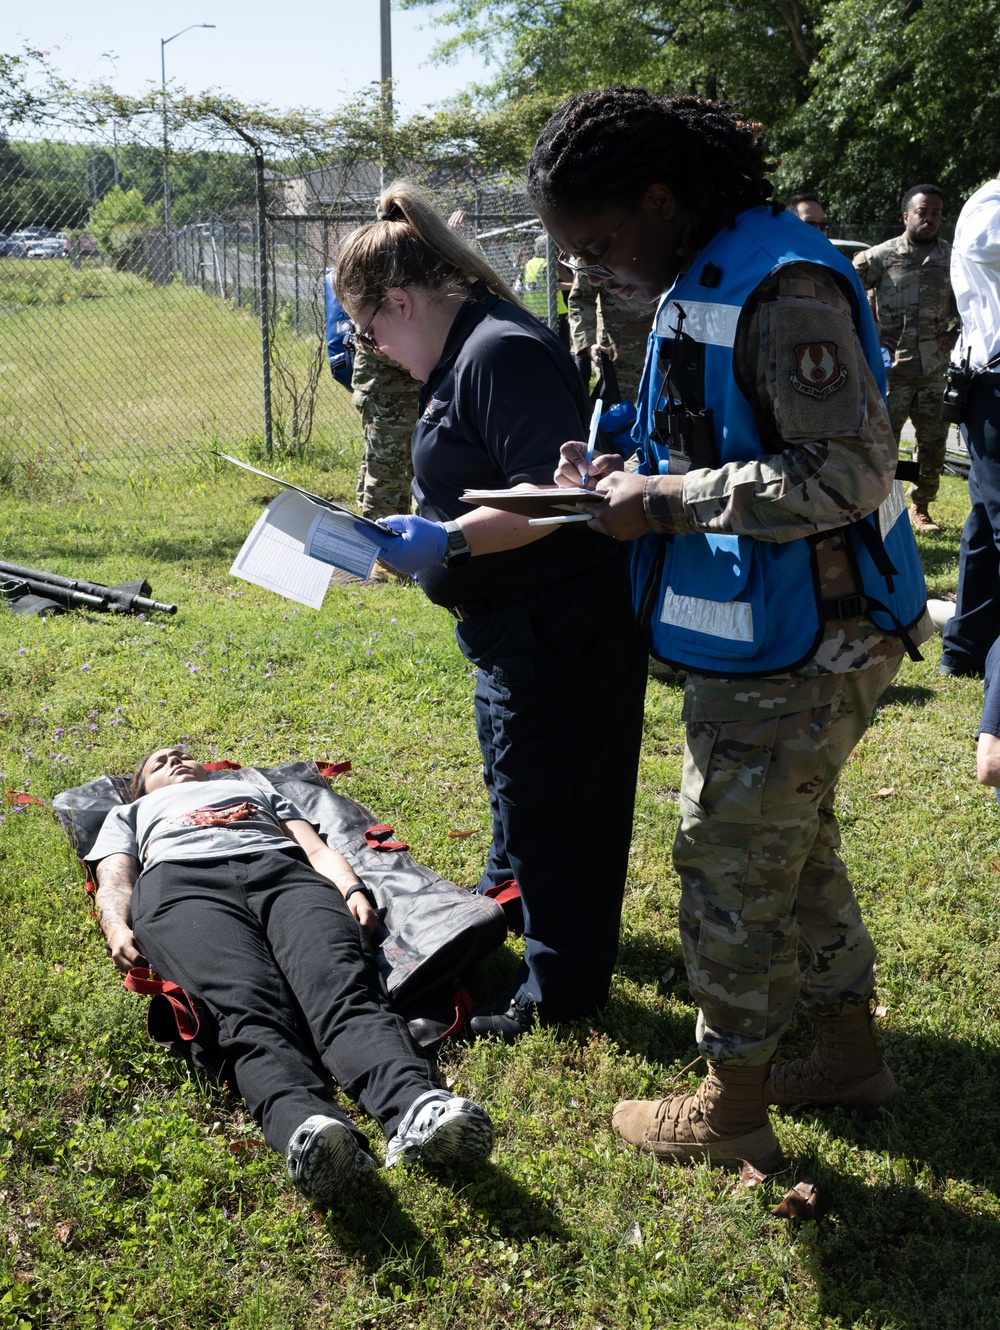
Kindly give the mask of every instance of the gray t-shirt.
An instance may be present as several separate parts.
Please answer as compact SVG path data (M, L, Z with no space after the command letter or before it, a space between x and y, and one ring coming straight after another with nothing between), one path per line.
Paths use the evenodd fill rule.
M297 845L284 832L279 822L303 818L298 809L276 791L269 791L243 780L219 779L169 785L110 811L105 820L87 860L94 863L109 855L123 853L138 858L144 870L164 861L180 862L225 858L270 850L298 849Z

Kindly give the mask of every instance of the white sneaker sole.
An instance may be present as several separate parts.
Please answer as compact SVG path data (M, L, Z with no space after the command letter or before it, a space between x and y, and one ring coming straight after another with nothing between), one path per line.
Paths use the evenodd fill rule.
M465 1099L455 1099L446 1105L434 1124L419 1138L415 1132L409 1140L406 1132L400 1133L390 1142L385 1166L389 1168L400 1162L417 1162L434 1167L469 1169L485 1161L491 1153L494 1142L493 1126L486 1113L477 1105Z
M352 1192L377 1164L363 1149L354 1134L349 1128L333 1119L310 1118L298 1129L289 1145L287 1157L289 1174L295 1187L316 1205L330 1205L343 1196Z

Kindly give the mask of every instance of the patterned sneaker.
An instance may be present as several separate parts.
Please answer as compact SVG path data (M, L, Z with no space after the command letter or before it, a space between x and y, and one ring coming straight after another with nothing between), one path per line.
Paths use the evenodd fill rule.
M378 1167L377 1163L361 1146L352 1130L340 1121L323 1115L312 1115L294 1132L288 1147L286 1157L289 1176L294 1186L316 1205L327 1206L354 1190L368 1172Z
M492 1150L494 1139L492 1123L484 1110L469 1100L451 1095L445 1090L431 1090L419 1096L409 1107L387 1147L385 1166L389 1168L401 1161L467 1169L484 1162Z

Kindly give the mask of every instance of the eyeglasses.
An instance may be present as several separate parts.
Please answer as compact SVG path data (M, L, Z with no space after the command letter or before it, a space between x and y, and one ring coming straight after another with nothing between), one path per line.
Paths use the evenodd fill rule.
M354 346L359 345L375 353L380 353L380 346L376 337L369 332L375 318L382 308L391 290L405 288L411 284L411 279L406 278L388 287L384 296L380 299L363 327L359 329L352 321L352 330L345 339L348 344Z
M802 219L806 221L806 224L825 233L829 231L830 227L829 222L825 220L821 221L814 221L806 219Z
M597 260L592 263L582 262L580 258L558 250L558 259L577 275L591 277L601 280L609 280L614 278L615 272L606 266L606 262L616 241L627 223L643 195L639 195L629 207L622 221L609 238Z

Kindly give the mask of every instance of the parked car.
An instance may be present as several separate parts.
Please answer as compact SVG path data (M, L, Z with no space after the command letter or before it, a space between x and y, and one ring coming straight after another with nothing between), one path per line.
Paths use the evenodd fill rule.
M45 258L52 259L66 256L66 239L52 236L37 240L31 244L27 250L26 258Z
M12 233L12 238L20 241L28 245L33 244L45 238L49 235L49 231L48 227L34 226L21 228Z
M26 254L27 248L25 242L8 235L0 235L0 257L22 257Z

